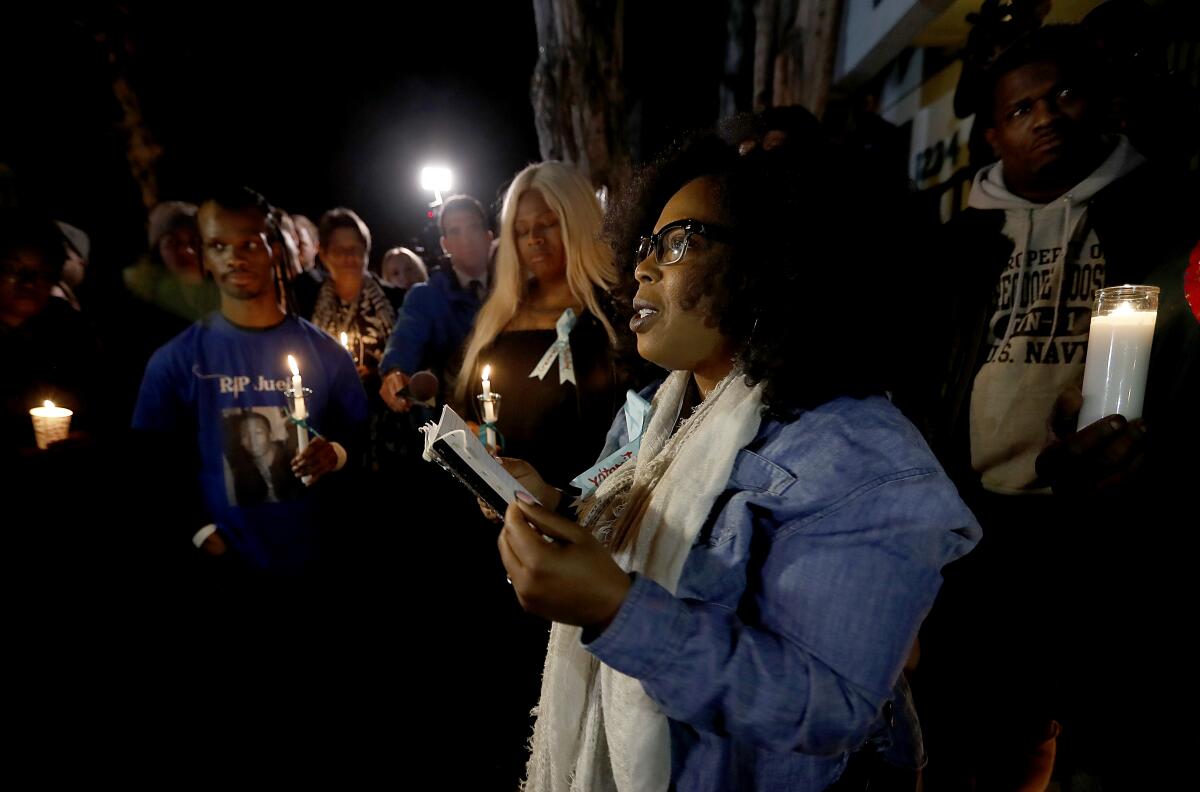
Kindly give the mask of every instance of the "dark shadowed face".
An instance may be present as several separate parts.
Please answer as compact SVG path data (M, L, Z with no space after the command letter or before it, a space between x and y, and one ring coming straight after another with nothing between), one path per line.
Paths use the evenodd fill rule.
M231 211L207 202L201 207L198 218L204 249L204 263L224 295L239 300L253 300L273 291L273 251L268 241L268 222L266 216L255 210Z
M549 205L540 190L530 189L520 196L514 220L513 237L523 269L539 281L554 281L565 277L567 264L564 237L560 218Z
M161 238L158 244L159 255L168 271L189 282L200 282L202 278L202 269L200 255L201 245L199 236L195 230L189 226L181 226L170 231Z
M399 288L409 289L415 284L427 281L427 275L424 269L407 254L395 254L385 258L381 264L381 275L384 280Z
M332 278L337 283L345 283L352 286L361 285L368 261L368 250L362 237L353 229L341 227L333 229L329 236L328 243L320 248L321 258L329 270Z
M1003 164L1006 184L1015 192L1057 186L1068 188L1084 178L1095 165L1093 158L1099 142L1099 130L1095 123L1092 104L1081 88L1058 64L1051 62L1035 62L1018 68L1002 76L997 82L994 97L994 126L986 132L986 137Z
M471 276L480 276L487 271L491 243L493 236L478 213L470 208L453 209L442 216L441 223L443 232L441 242L444 252L451 258L452 266L457 270Z
M307 226L303 224L297 224L297 238L298 252L301 264L304 270L309 270L314 267L317 253L317 242L311 234Z
M19 248L0 255L0 320L11 326L19 326L29 319L41 313L48 303L55 278L52 268L47 264L41 252L33 249Z

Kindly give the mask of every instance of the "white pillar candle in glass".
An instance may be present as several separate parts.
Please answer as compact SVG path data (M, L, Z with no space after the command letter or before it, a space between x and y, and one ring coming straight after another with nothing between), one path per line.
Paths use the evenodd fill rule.
M1078 429L1083 428L1109 415L1119 414L1131 421L1141 417L1159 296L1158 287L1133 285L1097 289L1092 313L1083 385L1083 405L1079 416Z

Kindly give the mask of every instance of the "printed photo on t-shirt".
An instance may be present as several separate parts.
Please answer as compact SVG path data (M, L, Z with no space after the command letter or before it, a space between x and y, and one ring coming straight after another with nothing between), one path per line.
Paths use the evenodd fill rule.
M304 492L304 485L292 471L291 464L297 452L297 436L295 426L287 421L287 412L281 407L228 408L222 412L222 422L227 496L232 506L244 506L293 500Z

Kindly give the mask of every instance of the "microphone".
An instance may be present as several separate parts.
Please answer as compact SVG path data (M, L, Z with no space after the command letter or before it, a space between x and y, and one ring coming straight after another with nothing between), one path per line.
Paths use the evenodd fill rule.
M427 370L415 372L409 379L407 385L395 395L419 403L431 402L437 395L440 383L436 375Z

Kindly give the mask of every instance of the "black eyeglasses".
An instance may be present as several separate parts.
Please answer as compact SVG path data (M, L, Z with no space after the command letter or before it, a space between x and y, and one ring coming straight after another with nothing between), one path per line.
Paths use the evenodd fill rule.
M725 242L732 242L735 234L727 229L691 219L682 219L665 225L658 233L640 237L636 253L636 262L643 262L653 251L657 263L661 266L673 264L681 260L686 253L691 237L697 234L716 241Z

